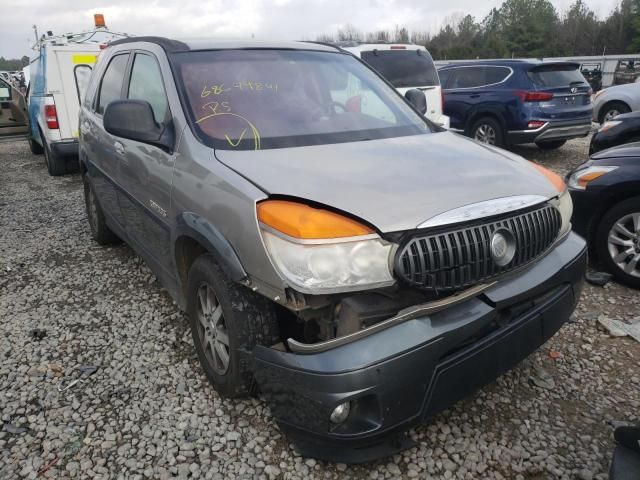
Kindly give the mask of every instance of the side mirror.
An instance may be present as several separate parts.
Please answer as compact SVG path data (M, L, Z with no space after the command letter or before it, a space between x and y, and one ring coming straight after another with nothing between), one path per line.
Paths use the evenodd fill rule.
M423 115L425 115L427 111L427 104L426 97L423 91L418 89L410 89L405 93L405 97L413 106L417 111Z
M170 129L156 122L152 108L149 102L141 100L117 100L108 104L105 111L103 119L103 124L106 131L115 136L153 145L168 151L172 151L173 147L173 135Z

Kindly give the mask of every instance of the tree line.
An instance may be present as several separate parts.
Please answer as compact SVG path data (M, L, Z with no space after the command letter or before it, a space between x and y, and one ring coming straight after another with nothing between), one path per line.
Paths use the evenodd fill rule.
M5 59L4 57L0 57L0 71L12 71L23 70L21 69L29 64L29 57L24 56L20 59Z
M581 0L576 0L566 11L559 13L549 0L505 0L499 8L493 8L480 22L472 15L458 14L448 17L438 32L434 34L424 31L410 31L404 26L397 26L393 31L383 30L364 33L351 25L347 25L337 31L335 35L321 35L316 40L326 42L347 41L415 43L426 47L435 59L454 59L577 56L611 54L640 53L640 0L623 0L602 20Z

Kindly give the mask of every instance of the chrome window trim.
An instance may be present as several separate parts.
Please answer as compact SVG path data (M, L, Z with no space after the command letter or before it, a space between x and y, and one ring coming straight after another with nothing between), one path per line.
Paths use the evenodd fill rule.
M469 90L473 89L484 88L497 85L504 83L513 76L514 72L513 68L508 66L498 65L462 65L446 68L447 72L448 71L461 68L475 68L479 67L502 68L507 68L510 72L504 79L499 82L488 84L481 85L473 87L467 87L449 88L443 89L444 91L465 90Z
M494 199L470 204L447 211L430 218L418 225L416 229L423 229L461 223L474 220L511 212L547 202L550 198L539 195L515 195L517 196L502 197Z

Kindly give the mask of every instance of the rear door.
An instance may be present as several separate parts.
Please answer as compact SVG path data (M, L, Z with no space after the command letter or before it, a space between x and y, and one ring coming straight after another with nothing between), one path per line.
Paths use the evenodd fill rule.
M425 116L436 123L440 122L442 113L442 102L440 81L433 61L429 53L423 49L411 49L402 45L361 52L361 58L388 81L403 95L410 89L418 88L424 92L427 100L427 112Z
M444 113L450 117L451 128L458 130L465 130L468 116L472 108L485 100L484 96L484 92L481 88L485 81L484 67L480 66L461 66L448 69L445 74L446 80L444 87L445 109Z
M25 136L28 131L28 118L25 99L23 95L15 88L3 79L0 79L0 137Z
M78 123L80 104L85 95L91 73L96 61L99 51L97 46L90 46L91 50L71 49L64 47L53 50L49 60L48 73L51 77L48 81L56 106L60 128L61 139L68 139L79 138Z
M534 104L533 116L541 119L558 120L579 120L590 119L592 111L591 95L592 91L590 86L579 69L579 64L571 63L547 63L531 67L527 73L534 91L549 93L552 97Z

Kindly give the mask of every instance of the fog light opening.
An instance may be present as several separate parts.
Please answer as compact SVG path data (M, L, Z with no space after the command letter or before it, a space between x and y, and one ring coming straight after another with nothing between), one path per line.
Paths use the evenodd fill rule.
M350 402L345 402L335 407L330 416L330 421L334 424L340 424L344 422L348 417L350 413Z

